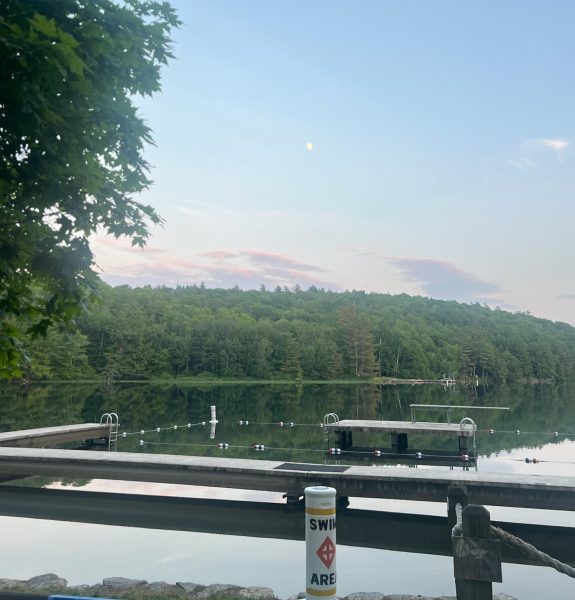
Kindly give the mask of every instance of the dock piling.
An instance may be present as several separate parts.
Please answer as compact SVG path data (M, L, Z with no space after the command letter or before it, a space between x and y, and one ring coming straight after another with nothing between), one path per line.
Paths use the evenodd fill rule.
M499 541L491 539L490 531L491 527L489 511L485 507L478 505L468 505L462 511L462 535L456 535L452 537L454 565L454 571L457 600L493 600L492 581L502 582L501 565L501 550Z

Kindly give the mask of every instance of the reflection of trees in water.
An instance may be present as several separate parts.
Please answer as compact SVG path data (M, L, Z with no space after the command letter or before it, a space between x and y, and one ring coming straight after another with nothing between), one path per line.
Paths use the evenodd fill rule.
M5 384L1 386L2 401L0 405L0 421L2 430L6 431L81 422L85 420L84 413L84 408L95 389L94 385L60 383L56 384L35 384L31 385Z
M479 433L479 449L482 454L561 441L561 436L531 435L524 432L575 432L574 384L466 388L458 385L446 390L434 385L398 386L350 385L234 385L114 384L110 386L65 383L22 386L2 385L3 402L0 406L0 419L3 430L10 430L98 420L103 412L111 411L119 413L122 431L130 432L209 421L210 405L216 405L219 419L215 441L209 441L209 426L146 434L144 440L163 444L145 446L146 452L267 458L271 459L322 462L324 457L320 451L326 448L325 436L319 425L327 412L335 412L342 419L410 420L410 403L491 406L508 406L510 411L452 411L452 421L471 415L480 430L523 431L519 436L513 433L491 435ZM410 446L426 449L454 449L457 443L452 436L410 435ZM373 436L358 436L358 444L374 447L389 446L388 436ZM139 434L119 440L119 450L139 451ZM417 411L418 420L445 420L445 415L436 411ZM214 447L219 440L244 448L232 448L226 455ZM263 444L269 448L282 448L255 454L251 444ZM278 427L280 421L306 424L310 426ZM250 421L249 426L239 426L238 421Z

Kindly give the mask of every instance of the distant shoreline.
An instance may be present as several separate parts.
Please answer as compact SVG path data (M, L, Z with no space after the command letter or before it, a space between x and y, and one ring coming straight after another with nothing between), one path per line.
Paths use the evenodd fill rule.
M106 380L101 378L93 379L52 379L12 380L8 382L24 385L41 383L42 384L62 383L84 384L170 384L225 385L285 385L289 386L312 385L442 385L442 380L416 379L405 379L383 376L363 379L337 379L333 380L315 379L290 380L286 379L234 379L199 377L173 377L142 379L116 379ZM470 384L462 380L452 380L449 385L462 384Z

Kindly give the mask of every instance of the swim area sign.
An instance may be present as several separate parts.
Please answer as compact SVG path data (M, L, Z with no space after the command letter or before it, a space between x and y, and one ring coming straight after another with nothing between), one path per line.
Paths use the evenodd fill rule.
M305 487L306 535L306 595L308 599L336 599L336 489L329 487L321 486Z

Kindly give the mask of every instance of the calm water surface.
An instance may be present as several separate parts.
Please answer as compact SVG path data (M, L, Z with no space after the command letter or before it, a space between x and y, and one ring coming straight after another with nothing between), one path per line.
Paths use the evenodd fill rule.
M409 403L508 406L510 411L465 411L478 424L478 469L482 471L575 475L575 386L522 386L502 388L463 388L459 386L445 390L438 386L393 387L312 385L301 387L274 385L259 385L203 387L137 384L102 387L95 385L54 384L27 388L1 387L0 423L3 430L98 420L103 412L114 411L120 415L121 425L118 451L239 457L319 463L335 461L324 453L329 442L319 426L327 412L335 412L342 419L410 420ZM12 543L0 546L0 577L25 578L50 570L75 583L95 583L105 577L117 575L154 580L270 586L283 598L303 590L306 552L302 542L187 532L164 531L4 517L0 517L3 537ZM452 558L340 546L338 550L338 594L343 595L356 591L439 595L454 594ZM569 599L575 597L575 581L548 568L503 564L503 584L494 584L494 589L527 600L549 597ZM78 482L80 489L282 502L280 495L243 491L94 480ZM575 515L568 512L491 508L492 518L575 527ZM388 500L352 499L352 507L445 515L445 505ZM409 437L413 450L456 450L456 441L450 437L422 435ZM196 425L209 420L210 406L215 404L219 422L211 438L209 425ZM353 441L364 446L388 445L386 439L359 438ZM422 420L444 419L440 412L422 411L417 417ZM375 464L372 454L356 457L363 464ZM231 448L224 451L217 448L217 442L227 442ZM266 452L255 452L253 444L265 444ZM69 482L41 482L56 488ZM536 458L539 463L525 463L525 458ZM454 414L454 420L464 416L463 412ZM279 422L295 424L280 428Z

